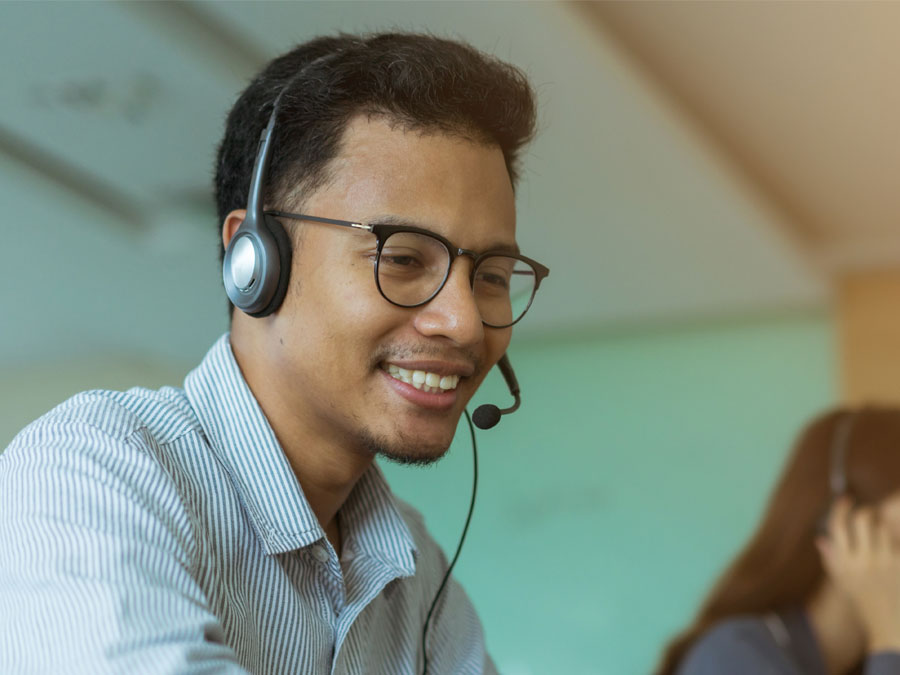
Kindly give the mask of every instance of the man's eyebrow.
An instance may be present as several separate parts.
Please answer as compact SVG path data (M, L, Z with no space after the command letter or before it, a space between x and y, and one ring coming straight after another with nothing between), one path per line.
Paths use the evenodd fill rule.
M411 227L422 229L435 234L444 235L429 227L425 224L402 216L390 214L386 214L372 218L366 222L371 225L385 225ZM520 251L518 244L511 244L503 242L497 242L484 248L483 251L494 251L508 253L518 255Z
M389 214L383 214L385 215L380 215L373 218L368 221L369 224L400 225L398 226L419 226L417 223L402 216Z
M484 250L494 252L507 253L516 255L520 254L520 250L518 244L512 245L498 242L485 248Z

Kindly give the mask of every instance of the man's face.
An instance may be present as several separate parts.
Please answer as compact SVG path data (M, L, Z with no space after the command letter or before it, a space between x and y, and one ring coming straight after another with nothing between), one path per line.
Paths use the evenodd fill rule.
M469 277L473 260L463 255L454 261L444 289L426 305L412 309L393 306L380 295L374 280L376 237L369 233L328 225L287 222L287 229L302 227L299 245L295 249L290 287L283 305L269 325L268 350L285 410L319 441L356 452L378 452L403 461L430 461L443 455L452 440L460 415L482 380L507 348L512 330L484 327L472 295ZM347 126L340 154L330 166L333 180L302 201L304 214L372 223L400 220L441 234L456 246L479 252L498 247L515 245L515 212L513 192L501 149L452 136L402 130L379 118L357 117ZM436 394L403 381L404 373L390 375L391 366L438 375L449 387L458 376L456 387Z

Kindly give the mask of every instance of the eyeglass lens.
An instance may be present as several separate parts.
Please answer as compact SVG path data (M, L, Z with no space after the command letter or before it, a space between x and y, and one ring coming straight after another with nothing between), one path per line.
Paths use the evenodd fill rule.
M385 241L378 262L378 284L382 293L389 301L402 306L416 306L428 301L441 289L449 273L450 253L440 240L419 233L399 232L391 234ZM480 259L473 278L473 293L484 324L499 327L504 327L516 322L529 307L535 288L536 273L530 264L513 257L498 255Z

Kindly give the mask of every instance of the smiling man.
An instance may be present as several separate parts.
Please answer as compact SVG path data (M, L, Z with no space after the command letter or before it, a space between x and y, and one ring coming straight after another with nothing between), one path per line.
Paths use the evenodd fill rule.
M518 252L514 188L518 154L533 133L535 114L531 88L518 70L461 44L418 34L317 38L274 60L243 92L229 115L216 166L216 189L224 257L223 280L233 305L232 326L179 389L86 392L61 405L21 432L0 459L0 672L110 672L399 673L494 673L477 616L464 591L454 580L437 596L448 563L415 510L393 496L373 459L379 455L405 463L430 463L446 453L466 404L509 345L512 327L526 311L547 269ZM423 629L435 598L434 610L423 649Z

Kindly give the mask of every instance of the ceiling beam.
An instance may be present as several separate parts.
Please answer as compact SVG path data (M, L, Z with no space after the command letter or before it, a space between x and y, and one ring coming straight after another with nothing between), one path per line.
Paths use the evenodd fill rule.
M42 148L0 125L0 154L29 169L43 179L64 190L75 197L108 214L117 221L136 231L145 227L146 223L140 204L133 198L112 185L91 174L83 167L74 165L57 155Z
M119 3L119 7L130 10L143 21L153 24L168 38L175 38L188 50L193 52L216 69L229 80L243 83L253 77L272 56L241 32L223 20L201 2L190 2L182 0L172 0L164 2L139 1Z

